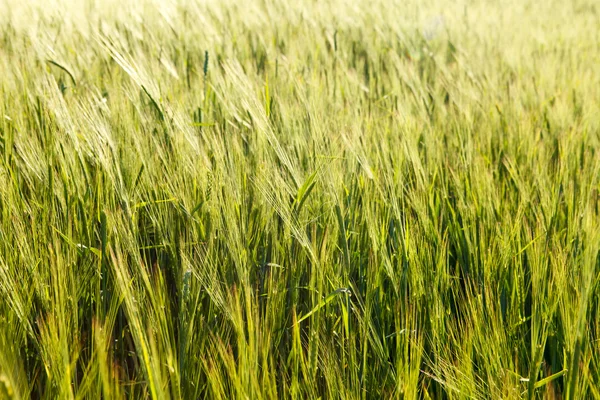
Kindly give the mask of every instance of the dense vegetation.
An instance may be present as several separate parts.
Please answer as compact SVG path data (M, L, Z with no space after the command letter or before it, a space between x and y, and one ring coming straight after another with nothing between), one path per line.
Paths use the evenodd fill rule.
M592 0L505 1L281 0L215 1L149 0L3 0L0 21L0 398L265 398L431 399L600 398L600 115L600 5Z

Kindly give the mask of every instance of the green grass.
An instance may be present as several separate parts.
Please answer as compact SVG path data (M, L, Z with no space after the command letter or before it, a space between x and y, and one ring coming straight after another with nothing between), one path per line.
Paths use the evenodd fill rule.
M600 399L600 5L592 0L427 1L357 0L297 1L3 0L0 15L0 398L305 399Z

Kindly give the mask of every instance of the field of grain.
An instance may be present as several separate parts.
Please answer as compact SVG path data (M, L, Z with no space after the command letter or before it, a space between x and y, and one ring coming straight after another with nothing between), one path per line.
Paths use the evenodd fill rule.
M600 3L594 0L218 0L0 0L0 399L600 399Z

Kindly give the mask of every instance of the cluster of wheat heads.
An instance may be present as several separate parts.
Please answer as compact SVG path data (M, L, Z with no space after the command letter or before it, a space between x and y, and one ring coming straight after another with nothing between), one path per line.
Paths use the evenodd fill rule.
M600 398L599 262L600 116L600 5L593 0L425 1L375 0L221 0L0 0L0 398L215 398L265 399L288 398L435 399Z

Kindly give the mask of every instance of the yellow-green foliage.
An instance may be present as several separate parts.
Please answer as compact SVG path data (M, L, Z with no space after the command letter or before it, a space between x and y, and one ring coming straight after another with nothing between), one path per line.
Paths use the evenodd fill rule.
M600 4L593 0L317 0L2 0L0 10L0 398L305 399L435 399L600 398L600 214Z

